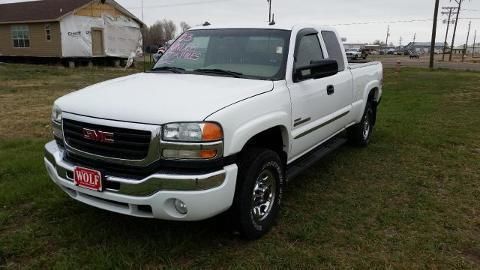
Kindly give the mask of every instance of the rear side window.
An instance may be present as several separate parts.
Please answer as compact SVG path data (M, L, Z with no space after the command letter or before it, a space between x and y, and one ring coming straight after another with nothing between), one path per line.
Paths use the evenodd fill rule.
M322 31L322 36L324 40L329 56L330 60L331 59L337 60L339 69L339 71L343 71L345 68L344 57L337 37L335 33L331 31Z
M318 61L323 59L323 54L318 37L315 33L311 35L307 35L302 38L299 45L296 60L296 67L301 67L310 65L313 62Z

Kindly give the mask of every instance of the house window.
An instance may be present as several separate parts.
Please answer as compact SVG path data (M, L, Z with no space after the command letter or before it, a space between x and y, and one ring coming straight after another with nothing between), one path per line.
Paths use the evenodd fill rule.
M45 27L45 37L47 41L50 41L51 39L51 28L50 24L46 24Z
M11 27L11 36L12 34L13 47L18 48L26 48L30 47L30 36L29 29L27 25L16 25Z

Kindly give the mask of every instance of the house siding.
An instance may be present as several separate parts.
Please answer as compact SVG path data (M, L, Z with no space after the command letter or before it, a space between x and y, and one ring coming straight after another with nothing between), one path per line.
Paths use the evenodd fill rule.
M127 17L131 17L127 15L118 10L113 6L109 4L105 4L97 3L93 2L75 12L74 15L81 16L96 17L100 17L104 14L107 14L112 16L115 17L122 15Z
M44 57L61 57L61 48L60 25L58 22L49 22L47 23L35 23L13 24L0 24L0 56L21 56ZM26 25L29 27L30 39L30 47L26 48L14 48L11 33L11 25ZM45 26L50 23L51 35L51 40L46 40Z

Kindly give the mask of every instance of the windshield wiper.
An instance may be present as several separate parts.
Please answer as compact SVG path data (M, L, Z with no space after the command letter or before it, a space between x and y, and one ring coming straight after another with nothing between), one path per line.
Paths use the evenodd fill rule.
M154 68L150 71L169 71L175 73L185 73L186 70L182 68L170 66L165 66L161 67Z
M226 70L220 69L197 69L193 72L208 74L214 74L231 76L237 78L242 78L243 75L244 77L244 74L242 73Z

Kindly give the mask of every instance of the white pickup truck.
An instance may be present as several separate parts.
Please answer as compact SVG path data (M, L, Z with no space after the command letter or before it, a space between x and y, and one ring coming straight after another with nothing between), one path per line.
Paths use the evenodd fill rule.
M279 213L285 182L342 143L348 138L354 145L367 146L372 133L382 92L383 72L381 64L377 62L355 65L348 64L341 41L335 29L310 25L297 25L288 27L259 25L226 27L210 26L194 28L181 35L150 71L103 82L69 94L55 101L52 114L53 140L45 146L45 165L51 179L72 198L88 205L123 214L139 217L181 221L194 221L210 218L228 210L239 232L248 239L256 239L268 232Z

